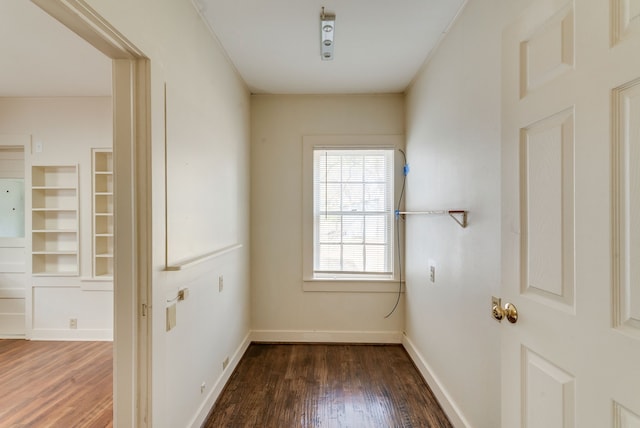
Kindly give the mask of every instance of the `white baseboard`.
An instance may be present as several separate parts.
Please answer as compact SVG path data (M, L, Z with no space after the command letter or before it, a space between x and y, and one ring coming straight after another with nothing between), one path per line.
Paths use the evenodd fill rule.
M402 333L398 331L326 331L282 330L255 330L251 332L251 340L255 342L285 342L328 343L365 343L388 344L398 344L402 343Z
M206 398L198 409L197 413L190 423L186 426L193 428L199 428L204 423L212 408L239 362L249 346L251 342L251 333L250 331L229 360L229 363L215 383Z
M112 329L79 329L75 330L67 329L33 329L30 336L30 340L70 341L113 341L113 333Z
M26 335L24 334L0 334L0 339L9 340L22 340L26 339Z
M414 345L412 341L405 335L403 334L402 343L407 352L433 392L442 408L453 425L457 428L472 428L471 424L465 418L461 410L452 399L444 386L440 381L426 361Z

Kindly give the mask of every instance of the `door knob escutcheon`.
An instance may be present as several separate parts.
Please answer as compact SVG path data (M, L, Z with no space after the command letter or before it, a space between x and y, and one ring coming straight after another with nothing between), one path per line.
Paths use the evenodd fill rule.
M501 303L501 298L493 296L492 297L492 317L500 323L504 316L503 308L502 310Z
M492 307L492 314L493 318L499 321L501 321L504 317L504 311L498 304L494 304Z

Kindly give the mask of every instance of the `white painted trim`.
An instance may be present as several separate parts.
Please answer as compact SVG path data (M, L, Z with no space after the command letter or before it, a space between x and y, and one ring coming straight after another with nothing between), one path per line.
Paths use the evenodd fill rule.
M150 112L150 60L83 0L30 0L36 5L111 59L113 64L112 75L114 173L115 196L114 227L117 235L114 262L118 267L114 280L114 333L117 338L114 344L114 426L144 428L152 425L151 414L151 316L146 315L152 297L151 276L152 257L151 244L151 181L150 161L151 157ZM27 338L31 332L31 301L27 300ZM38 331L33 330L33 338Z
M440 405L455 428L473 428L464 415L459 407L452 398L441 381L407 335L403 335L402 340L402 344L436 397Z
M230 359L229 364L216 381L206 398L198 409L195 416L187 426L192 428L201 427L227 383L230 377L251 343L251 332L249 332L244 339L233 355Z
M323 331L285 330L253 330L251 333L251 338L253 342L283 342L324 343L365 343L388 344L398 344L402 343L402 332L398 331Z
M313 154L315 148L366 149L394 149L393 157L395 166L396 150L405 147L405 138L404 134L354 135L303 135L302 140L302 205L302 225L303 229L302 240L302 253L303 291L318 291L331 292L338 291L357 292L361 291L365 292L377 286L369 287L362 281L339 281L340 285L337 289L328 284L331 280L322 280L316 285L309 283L310 279L314 278L313 269L314 238L313 211ZM400 191L399 187L401 180L394 179L393 188L393 200L395 200ZM397 257L393 257L393 270L396 274L399 270ZM387 289L377 292L393 292L393 285L386 285Z
M24 327L25 315L23 311L18 313L4 313L0 314L0 326L2 327L0 333L0 338L7 339L20 339L25 338L26 332Z
M361 293L398 293L399 284L399 280L395 279L375 280L339 280L305 279L303 282L303 290L309 292L338 292ZM401 292L405 292L404 279Z
M80 290L88 292L113 292L114 288L113 287L113 281L110 282L102 280L98 281L99 280L93 281L84 281L84 279L80 285Z
M0 273L26 273L26 263L0 263Z
M71 341L113 341L113 331L110 329L80 329L76 330L62 329L41 329L33 328L31 335L31 340Z
M0 288L0 299L24 299L25 297L25 290L20 288Z
M211 252L186 260L167 265L165 269L167 271L178 271L187 269L202 263L221 256L228 253L242 248L244 246L241 244L234 244L215 251ZM167 242L167 248L168 246L168 240Z
M25 248L26 246L26 242L25 238L21 237L13 237L11 238L7 237L4 237L0 238L0 247L3 248ZM26 184L25 186L25 192L26 190ZM26 235L26 230L25 233Z

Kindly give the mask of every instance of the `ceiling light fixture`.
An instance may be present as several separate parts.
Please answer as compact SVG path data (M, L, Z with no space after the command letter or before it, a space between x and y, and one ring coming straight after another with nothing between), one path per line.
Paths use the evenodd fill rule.
M320 31L321 35L321 58L325 61L333 59L334 33L335 35L335 14L326 14L324 6L323 8L322 6Z

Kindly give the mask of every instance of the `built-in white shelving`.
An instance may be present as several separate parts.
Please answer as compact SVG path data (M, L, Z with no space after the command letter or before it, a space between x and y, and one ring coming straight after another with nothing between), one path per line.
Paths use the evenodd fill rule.
M78 231L78 165L33 165L32 170L32 275L37 276L71 276L79 274Z
M93 177L93 277L98 278L111 279L113 275L114 234L113 197L113 157L111 149L93 149L92 163Z

